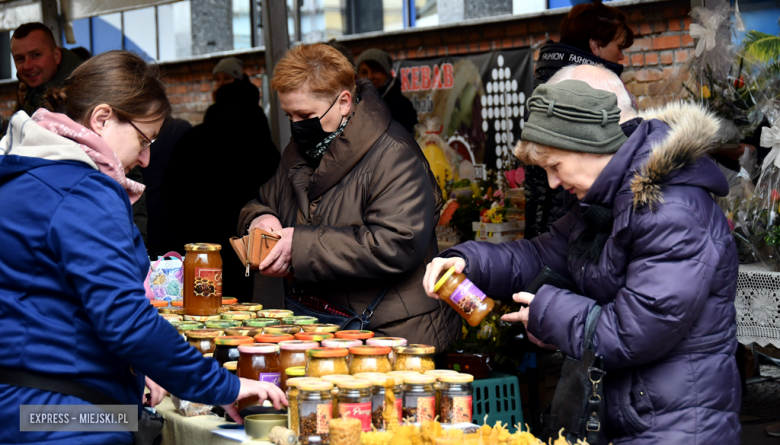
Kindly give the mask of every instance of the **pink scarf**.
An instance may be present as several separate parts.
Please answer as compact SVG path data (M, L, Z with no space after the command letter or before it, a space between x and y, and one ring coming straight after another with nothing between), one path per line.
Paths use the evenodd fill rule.
M111 147L98 135L93 131L75 122L64 114L54 113L42 108L36 111L31 118L40 126L56 134L76 142L97 166L100 171L116 180L127 192L131 203L135 203L141 196L145 188L144 185L129 179L125 176L123 165Z

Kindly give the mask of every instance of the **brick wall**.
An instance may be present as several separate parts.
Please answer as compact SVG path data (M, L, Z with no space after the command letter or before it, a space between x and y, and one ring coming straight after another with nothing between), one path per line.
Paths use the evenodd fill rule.
M626 59L622 61L626 67L622 77L629 91L636 96L640 109L664 103L672 97L675 82L668 82L671 75L692 53L693 39L688 35L690 0L670 0L619 6L625 11L636 34L634 45L625 51ZM342 41L356 56L366 48L379 47L388 51L397 59L410 59L455 54L475 53L493 49L529 46L541 43L548 39L559 40L558 28L565 14L546 13L534 18L510 17L445 28L346 37ZM188 120L194 124L201 122L203 114L211 101L211 71L221 56L162 65L175 115ZM261 86L261 76L265 71L264 52L254 51L236 55L244 61L245 71L257 86ZM15 84L0 85L0 114L5 117L11 116L15 99Z

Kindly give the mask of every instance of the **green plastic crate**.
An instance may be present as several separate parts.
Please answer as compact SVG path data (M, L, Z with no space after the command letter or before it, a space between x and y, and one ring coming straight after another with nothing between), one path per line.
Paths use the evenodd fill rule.
M493 371L490 378L473 381L473 423L480 425L485 424L485 415L488 415L488 424L493 427L498 420L508 425L509 431L513 433L516 431L515 426L519 424L525 430L521 404L518 377Z

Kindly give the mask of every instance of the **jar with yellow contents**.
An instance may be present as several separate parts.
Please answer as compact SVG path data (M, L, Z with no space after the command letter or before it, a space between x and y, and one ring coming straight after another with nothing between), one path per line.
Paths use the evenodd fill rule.
M349 353L348 349L334 348L314 348L306 350L309 359L306 365L306 377L320 377L338 374L349 374L349 368L347 362L347 357Z
M435 369L435 365L433 357L436 351L434 346L415 344L405 346L400 346L395 348L396 359L392 369L395 371L415 371L421 373Z
M358 346L349 348L353 358L350 364L350 374L366 372L375 372L384 373L392 371L392 365L389 358L389 354L393 350L389 347L383 346Z

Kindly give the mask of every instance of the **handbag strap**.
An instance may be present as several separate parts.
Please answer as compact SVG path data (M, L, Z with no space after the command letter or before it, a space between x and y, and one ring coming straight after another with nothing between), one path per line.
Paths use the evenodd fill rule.
M155 261L151 267L153 271L155 271L161 261L165 260L166 257L171 257L179 259L180 261L184 261L181 255L178 252L172 251L165 254L166 255L159 256L157 260Z
M47 374L26 370L22 370L10 368L0 367L0 383L9 385L36 389L73 396L81 399L94 405L123 405L119 401L101 392L79 382Z
M378 294L370 304L365 309L360 316L361 321L364 327L368 325L376 307L380 304L389 288L389 283L383 290L382 292Z
M602 309L601 305L595 304L590 311L586 319L585 329L585 333L583 341L584 347L595 352L595 349L593 343L593 338L595 331L597 322Z

